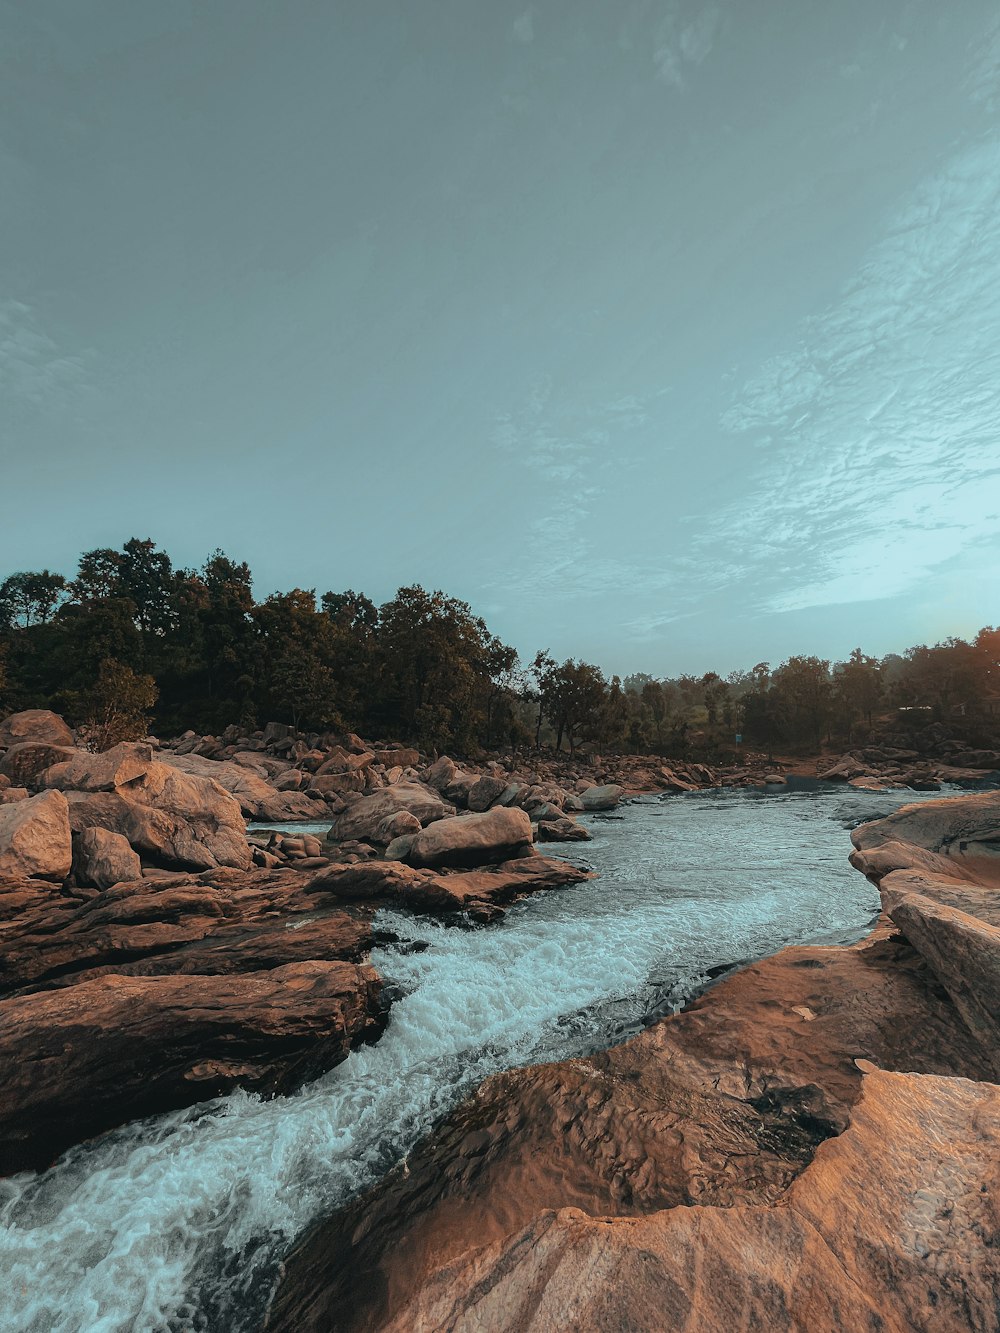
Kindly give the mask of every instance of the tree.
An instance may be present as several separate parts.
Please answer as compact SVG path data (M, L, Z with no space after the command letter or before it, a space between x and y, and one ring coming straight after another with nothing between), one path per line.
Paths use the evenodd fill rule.
M546 659L542 662L541 674L537 675L541 703L545 714L556 729L556 750L560 749L565 734L572 754L580 740L599 732L603 720L608 693L608 684L599 668L587 663L570 659L558 666L545 664Z
M852 734L854 724L863 717L868 727L872 726L873 715L881 700L883 694L879 659L865 655L860 648L856 648L846 662L840 663L834 668L834 695L835 705L848 736Z
M65 594L66 582L64 576L43 570L34 572L22 572L11 575L0 586L0 625L25 628L46 623L51 617Z
M110 657L102 662L97 679L88 696L85 725L88 748L97 751L104 751L124 741L137 739L146 734L149 724L149 712L155 704L158 692L153 677L146 675L138 675L127 666Z
M810 741L818 750L829 715L832 693L830 678L829 662L810 656L792 656L773 673L770 690L772 713L780 736L795 745Z

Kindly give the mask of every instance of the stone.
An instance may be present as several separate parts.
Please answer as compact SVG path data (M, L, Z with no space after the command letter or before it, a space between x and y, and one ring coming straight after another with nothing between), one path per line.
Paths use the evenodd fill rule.
M74 751L69 758L48 768L41 779L46 787L67 791L110 792L142 781L154 763L151 746L143 743L124 742L104 752L94 753L81 750Z
M453 781L458 771L454 762L448 756L442 756L427 768L423 775L424 781L430 786L441 792Z
M380 1329L392 1333L421 1329L592 1330L596 1333L687 1328L718 1331L741 1328L784 1330L995 1329L1000 1260L992 1240L1000 1220L996 1203L1000 1092L993 1086L871 1070L849 1130L823 1145L780 1207L747 1204L730 1208L675 1208L638 1218L595 1218L576 1206L540 1212L522 1230L435 1271Z
M1000 791L986 791L939 800L904 805L885 818L858 826L851 834L852 841L858 850L867 851L888 842L908 843L951 858L1000 857Z
M505 779L483 775L469 789L467 798L468 810L475 812L484 812L497 802L506 790L508 785Z
M141 778L111 792L69 791L70 822L75 833L95 825L123 835L143 858L169 868L205 870L220 865L247 870L252 860L240 804L217 783L154 761Z
M322 818L326 811L306 794L295 791L277 791L270 783L242 765L209 759L194 755L176 755L164 755L165 762L184 773L214 781L238 800L244 816L249 819L269 821Z
M40 709L32 709L9 715L0 725L0 748L7 748L19 743L28 741L41 742L62 747L73 747L75 743L73 734L62 718L50 710Z
M360 796L349 804L335 819L330 831L330 838L341 841L362 839L378 842L383 822L402 810L414 815L422 826L454 814L454 807L444 802L437 791L423 784L400 782L367 796Z
M12 803L0 805L0 875L23 876L62 881L69 875L72 863L72 842L67 801L63 793L51 791Z
M77 752L73 748L55 745L45 741L24 741L11 746L0 758L0 772L13 786L33 786L38 776L54 764L70 759Z
M73 873L78 884L105 890L116 884L141 878L142 870L140 859L124 836L102 828L91 827L73 836Z
M568 817L539 821L537 828L537 841L542 842L566 842L591 840L592 836L586 828Z
M489 864L514 858L530 850L532 845L531 821L525 811L515 808L499 808L483 813L441 819L415 835L408 854L408 861L415 866L463 866Z
M618 805L624 789L616 783L598 786L592 786L580 794L584 809L588 811L599 811L611 809Z
M416 749L405 747L394 747L375 751L375 759L387 768L397 767L406 768L416 768L420 762L420 755Z

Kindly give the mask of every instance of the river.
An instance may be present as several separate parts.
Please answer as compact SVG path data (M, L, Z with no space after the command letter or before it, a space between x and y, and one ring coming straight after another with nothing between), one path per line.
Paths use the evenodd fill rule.
M697 992L716 971L798 942L846 942L862 937L878 913L878 894L847 862L849 827L921 797L913 792L864 793L843 787L777 794L717 791L639 800L605 816L584 816L595 841L574 845L569 857L600 872L594 881L519 902L497 926L469 930L386 910L375 920L381 942L371 958L397 997L384 1036L293 1096L265 1101L239 1093L152 1121L139 1122L66 1154L49 1172L0 1180L0 1329L5 1333L131 1333L256 1330L281 1255L310 1222L381 1176L436 1120L487 1075L504 1068L586 1053L612 1044Z

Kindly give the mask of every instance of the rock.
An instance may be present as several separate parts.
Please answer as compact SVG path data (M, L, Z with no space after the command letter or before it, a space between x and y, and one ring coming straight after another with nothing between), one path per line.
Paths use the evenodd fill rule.
M61 792L45 792L36 796L13 803L0 805L0 875L33 877L61 881L69 875L72 862L72 845L67 800Z
M29 741L40 742L62 747L73 747L75 743L73 733L61 718L53 712L43 709L32 709L9 715L0 725L0 748L8 748L19 743Z
M615 784L592 786L580 794L584 809L588 811L598 811L611 809L617 806L623 793L623 788Z
M422 827L419 819L408 811L400 810L388 816L380 823L376 836L376 842L388 844L397 838L418 833Z
M0 758L0 773L16 786L32 786L39 775L54 764L67 760L77 753L74 748L57 746L45 741L25 741L11 746Z
M0 1101L0 1171L45 1167L64 1147L129 1120L166 1111L223 1094L238 1086L265 1094L284 1092L345 1058L352 1045L379 1025L378 977L372 968L341 962L314 961L235 976L103 977L67 988L4 1001L0 1051L6 1073Z
M310 779L309 791L315 791L325 796L331 794L341 794L364 791L367 785L367 774L363 771L322 772Z
M888 842L909 843L952 858L1000 857L1000 791L985 791L941 800L920 802L903 806L886 818L861 825L852 832L851 837L856 848L864 852Z
M420 762L420 754L415 748L393 747L375 752L375 759L387 768L397 767L406 768L416 768Z
M385 849L383 858L388 861L405 861L409 854L415 834L405 834L392 839Z
M141 856L163 866L198 870L221 866L248 869L252 859L239 803L216 783L153 761L141 778L109 792L68 792L70 819L74 833L95 825L123 835Z
M0 804L11 804L28 799L30 794L27 788L8 786L0 789Z
M479 775L474 773L459 770L443 790L444 797L451 803L460 808L467 808L470 793L480 780Z
M870 1241L871 1264L860 1286L884 1314L883 1329L968 1327L960 1318L909 1323L913 1310L904 1305L897 1321L892 1263L913 1254L916 1278L957 1302L994 1284L993 1223L975 1240L975 1213L960 1216L952 1232L948 1209L996 1206L996 1090L964 1081L992 1076L979 1046L920 958L904 941L882 937L853 948L796 947L737 972L682 1011L612 1049L584 1058L508 1071L490 1078L374 1189L314 1230L287 1260L268 1333L399 1328L476 1327L475 1299L485 1299L504 1274L488 1259L482 1285L455 1283L456 1323L438 1324L422 1301L443 1274L531 1228L539 1212L571 1205L605 1221L601 1233L613 1247L612 1225L628 1229L676 1216L680 1224L715 1227L737 1212L761 1213L780 1232L790 1186L818 1164L832 1229L806 1246L792 1238L773 1247L765 1236L708 1246L700 1261L671 1270L639 1257L627 1271L594 1258L593 1279L573 1268L573 1283L604 1283L606 1322L595 1321L592 1305L537 1324L483 1306L481 1328L710 1329L875 1329L878 1323L839 1322L807 1304L798 1323L772 1318L775 1290L789 1300L818 1299L855 1234ZM663 1319L676 1285L711 1275L732 1257L734 1270L756 1275L741 1291L742 1312L727 1323L705 1322L696 1307L673 1322ZM937 1077L865 1075L865 1088L891 1078L894 1090L852 1163L828 1176L822 1162L858 1120L859 1057ZM800 1257L813 1252L834 1267L817 1285L796 1286ZM719 1274L720 1300L728 1289L729 1269ZM947 1254L942 1268L924 1257ZM853 1285L837 1276L837 1292Z
M424 781L430 786L441 792L453 781L457 773L457 767L451 759L446 756L442 756L428 767L423 775Z
M998 1225L996 1148L1000 1129L1000 1093L995 1087L872 1070L848 1131L821 1146L813 1163L792 1186L781 1207L674 1208L636 1219L606 1219L573 1207L540 1212L520 1231L435 1272L381 1329L388 1333L406 1333L413 1329L588 1329L597 1333L688 1328L719 1331L744 1327L791 1330L846 1329L994 1329L1000 1260L991 1241Z
M956 908L933 901L922 893L908 892L899 895L888 893L885 904L890 916L929 965L954 1002L970 1030L982 1042L984 1051L1000 1078L1000 929Z
M41 779L46 787L67 791L110 792L142 781L154 763L151 747L147 744L125 742L99 754L76 749L65 761L56 763L43 774Z
M341 841L360 839L377 841L384 821L402 810L414 815L422 826L454 814L454 807L444 802L436 790L419 783L398 783L367 796L362 796L353 801L334 820L330 833L331 838Z
M139 857L124 836L102 828L90 827L73 837L73 872L78 884L104 890L116 884L141 878L142 869Z
M537 828L537 839L541 842L566 842L591 840L592 836L586 828L569 818L563 818L539 821Z
M515 808L498 808L488 812L439 820L414 836L407 858L414 866L467 866L494 863L514 858L529 851L532 845L532 828L527 813Z
M243 814L250 819L270 821L322 818L326 811L305 794L293 791L279 792L269 783L242 765L206 759L196 755L175 755L164 756L165 762L184 773L213 780L238 800Z
M485 812L504 794L508 786L506 780L495 777L484 775L475 782L468 791L467 799L468 809L474 812Z
M383 860L352 864L334 863L312 878L307 887L308 892L322 897L328 895L338 900L394 900L411 910L443 915L459 912L482 912L481 919L492 920L503 914L499 906L540 891L572 885L591 878L590 873L561 860L539 857L518 859L491 869L444 874Z

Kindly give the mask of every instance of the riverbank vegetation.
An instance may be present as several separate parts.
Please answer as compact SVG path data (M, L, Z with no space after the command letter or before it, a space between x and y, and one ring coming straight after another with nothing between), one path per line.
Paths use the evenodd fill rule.
M742 743L773 749L817 751L826 740L861 744L875 728L902 733L937 725L973 744L994 744L1000 732L1000 629L984 628L972 641L953 639L876 659L857 649L842 663L801 654L775 666L665 678L644 674L608 678L599 666L574 659L559 663L545 649L525 664L464 601L414 585L379 606L362 593L295 589L255 599L249 566L217 551L198 569L181 569L151 541L132 538L121 548L86 551L71 577L46 570L13 573L0 584L0 711L49 706L109 744L153 724L164 734L190 727L203 732L277 719L310 730L347 729L374 737L397 737L430 748L463 750L547 744L572 749L584 742L610 749L712 758Z

